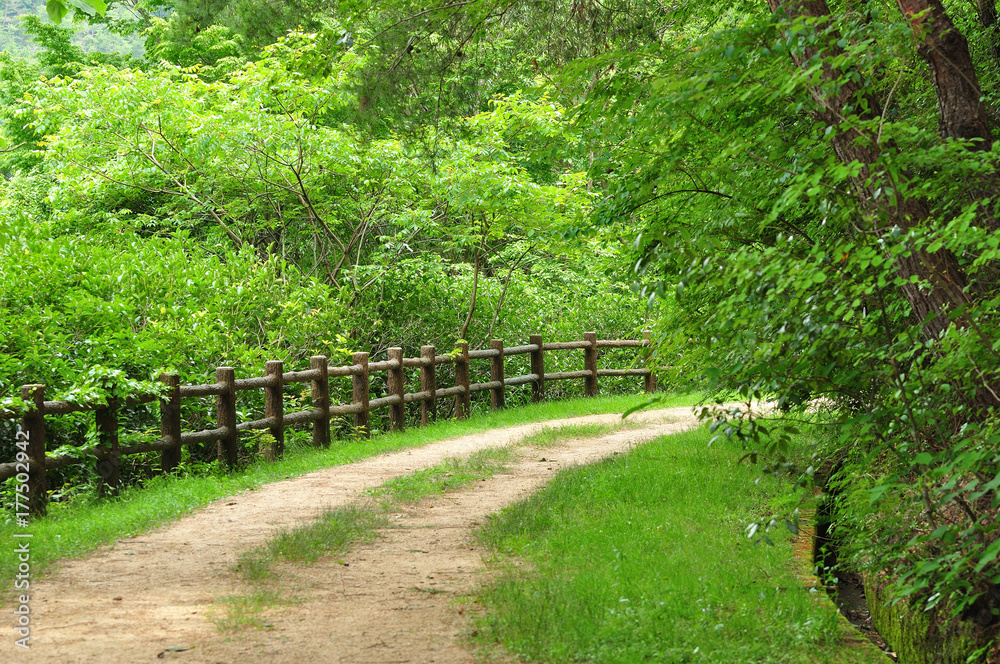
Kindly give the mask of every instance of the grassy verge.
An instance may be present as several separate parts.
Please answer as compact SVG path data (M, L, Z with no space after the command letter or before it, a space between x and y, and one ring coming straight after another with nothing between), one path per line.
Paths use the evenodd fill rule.
M269 628L266 610L294 600L288 598L287 589L291 584L274 568L283 564L311 564L323 556L337 556L345 553L358 543L371 541L377 537L379 529L389 526L388 514L403 504L415 503L426 497L447 493L505 470L517 457L511 448L499 447L480 450L466 458L448 458L438 465L394 479L368 492L368 499L326 511L317 521L281 533L266 544L243 553L236 567L247 587L247 592L219 599L220 611L212 618L221 631L248 626Z
M495 447L481 450L474 453L467 458L450 458L438 465L390 480L382 486L369 493L389 506L407 503L415 503L426 497L439 495L462 488L472 482L488 478L503 470L516 459L516 454L512 449L505 447Z
M507 653L531 662L804 662L855 663L885 661L882 655L847 643L834 606L809 594L796 578L789 538L773 535L775 546L754 546L744 535L744 525L764 513L771 495L780 490L779 481L737 461L740 455L723 445L707 446L708 434L702 430L667 437L596 465L564 471L540 493L493 516L478 533L482 542L495 552L496 579L481 590L478 600L487 608L475 639L486 653L500 645Z
M299 528L282 532L266 544L243 553L235 568L246 585L246 592L219 598L208 616L221 631L238 629L243 627L270 628L272 623L266 618L268 609L299 601L288 592L291 585L274 568L282 564L312 564L324 556L337 556L346 553L357 543L371 541L376 537L379 529L388 526L387 510L374 505L353 504L326 511L318 520Z
M560 444L570 439L580 439L598 437L617 431L631 425L625 422L616 425L600 424L570 424L557 427L545 427L541 430L524 438L522 444L542 448Z
M368 440L337 441L327 449L302 448L289 450L284 460L276 463L259 462L238 473L197 476L156 478L145 487L126 490L117 498L51 505L49 516L31 524L27 530L16 528L12 520L0 525L0 541L11 542L14 531L32 533L32 573L36 575L58 559L83 555L105 544L146 531L217 499L272 482L304 474L322 468L345 464L382 453L422 445L452 437L531 422L601 413L621 412L645 400L641 395L574 399L541 403L514 409L478 414L465 421L446 420L424 428L412 428L405 432L380 435ZM15 555L0 556L0 578L13 579L18 563ZM698 399L697 395L678 395L655 407L691 405ZM0 592L0 605L5 604L13 594Z

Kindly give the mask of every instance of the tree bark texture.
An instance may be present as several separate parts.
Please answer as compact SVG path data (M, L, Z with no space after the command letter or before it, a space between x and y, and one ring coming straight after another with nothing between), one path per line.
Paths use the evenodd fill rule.
M977 14L980 27L986 32L989 40L990 50L995 66L1000 66L1000 37L993 28L997 25L998 16L996 4L996 0L978 0L977 5Z
M930 64L939 101L941 135L956 138L981 138L979 149L989 149L992 139L979 98L979 87L965 39L950 20L938 0L898 0L900 8L908 18L922 41L921 52ZM826 84L839 79L841 85L814 87L810 92L821 105L814 117L838 129L833 148L844 165L856 161L864 165L862 172L852 183L861 207L874 218L878 210L869 175L882 149L895 149L891 142L880 146L870 131L841 126L853 114L860 120L877 120L881 115L880 106L874 96L825 62L822 75ZM970 302L967 275L954 254L946 249L935 252L916 251L896 259L895 270L905 281L900 291L911 307L914 317L921 322L925 339L937 338L951 325L950 312ZM817 32L826 29L831 19L825 0L768 0L772 12L794 19L801 17L815 20ZM890 221L905 229L926 224L931 216L929 207L923 199L909 198L892 208L883 208ZM845 54L836 43L839 36L832 30L825 45L809 46L791 56L795 64L801 68L817 56L829 61ZM999 405L993 390L981 390L972 403L980 406ZM931 285L930 290L908 282L912 275ZM965 327L969 322L960 317L955 323Z
M981 101L982 94L966 38L953 23L939 0L896 0L900 10L910 23L918 42L917 50L927 63L930 68L939 108L939 127L942 137L968 140L979 139L973 149L980 150L989 150L993 141L984 105Z
M820 105L820 109L812 113L817 119L837 129L833 142L834 151L842 163L848 164L857 161L866 166L855 182L855 186L862 185L868 174L868 166L876 161L879 151L874 137L864 133L851 124L843 125L849 115L856 115L861 119L871 119L880 116L880 106L877 99L852 78L844 76L830 64L831 58L843 55L843 50L837 46L835 37L827 47L806 45L801 53L793 51L792 58L797 67L805 67L814 58L820 55L823 59L823 78L825 82L841 79L833 94L828 90L815 88L811 91L814 98ZM831 20L830 12L825 0L768 0L772 13L784 15L791 19L804 18L815 20L815 28L817 32L827 29Z
M825 84L837 80L839 85L812 88L811 93L821 106L813 114L817 119L837 129L833 147L838 159L846 165L858 161L864 167L852 184L861 207L874 217L878 210L870 174L881 150L876 137L870 131L861 129L847 120L851 115L862 121L878 119L882 114L878 100L857 81L831 66L829 62L845 54L836 43L838 35L831 30L830 39L815 46L807 46L800 52L793 52L792 59L797 66L804 67L817 56L823 59L823 76ZM929 290L908 283L901 289L917 320L924 321L923 332L927 338L937 338L949 325L948 311L969 301L965 292L968 280L955 255L945 249L932 253L920 251L896 260L896 271L906 280L915 275L933 285ZM825 0L768 0L772 12L792 18L807 18L815 21L817 32L827 28L832 18ZM882 210L889 215L891 222L903 228L915 227L927 221L930 213L925 201L912 198L905 200L898 206ZM951 109L960 106L957 100L948 104Z
M939 0L897 0L900 10L909 22L918 41L918 51L930 68L939 107L939 132L945 138L975 140L971 147L973 151L990 150L993 140L977 74L966 39L950 19ZM979 202L1000 195L1000 182L997 177L988 177L968 187L965 197L971 202ZM979 205L976 220L983 226L995 231L1000 229L1000 221L987 206ZM996 22L996 0L979 0L978 5L981 20ZM1000 55L1000 45L994 45L995 51Z

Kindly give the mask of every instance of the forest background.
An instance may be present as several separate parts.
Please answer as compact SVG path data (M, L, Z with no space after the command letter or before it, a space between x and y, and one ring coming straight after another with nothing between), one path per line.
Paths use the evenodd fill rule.
M0 69L3 189L0 193L0 395L13 405L19 384L45 381L56 395L93 395L169 368L195 380L220 363L254 367L273 357L295 366L308 356L429 343L448 348L459 337L479 348L493 336L519 340L536 331L562 340L592 329L604 337L630 336L652 323L663 383L776 402L781 417L762 417L745 408L714 412L714 430L768 470L786 474L801 488L821 483L843 563L891 581L894 597L929 611L939 628L971 624L981 657L994 651L1000 615L998 368L1000 359L997 112L1000 49L995 2L820 0L718 3L629 0L288 1L50 2L44 8L57 25L40 18L41 4L8 2ZM790 496L783 516L750 525L753 538L782 523L793 531L804 492ZM812 458L789 456L788 440L804 431L815 441Z

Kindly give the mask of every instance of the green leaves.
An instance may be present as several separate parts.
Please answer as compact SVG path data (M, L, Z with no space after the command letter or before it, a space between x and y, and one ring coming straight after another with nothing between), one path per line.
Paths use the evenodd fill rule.
M57 24L61 23L69 11L70 4L64 0L46 0L46 10L49 17L53 22ZM107 9L107 6L104 0L78 0L93 9L99 16L104 16Z
M615 76L589 93L580 116L595 126L593 143L601 148L589 174L607 188L596 210L597 224L627 218L636 235L634 264L645 296L662 304L659 356L673 385L707 387L718 400L766 401L782 415L824 425L823 464L841 469L834 480L836 525L845 544L844 558L898 576L901 595L958 613L997 572L997 488L997 351L1000 347L998 264L993 176L999 153L937 135L937 105L927 103L924 65L915 59L909 26L895 14L873 13L862 22L836 8L832 16L788 21L761 6L743 7L728 27L674 17L659 48L620 56ZM768 416L725 415L713 420L714 440L733 439L770 469L781 467L782 431ZM935 311L928 294L940 295L944 282L957 287L950 305ZM838 114L821 104L854 89ZM943 320L942 333L928 334L929 323ZM891 100L883 110L873 100Z
M46 10L51 20L56 23L61 23L63 19L68 12L68 6L61 0L47 0L46 5Z
M974 570L977 573L982 572L986 567L994 562L1000 553L1000 537L994 541L986 548L976 564Z
M118 234L86 239L52 233L51 223L9 218L0 222L0 264L18 268L0 270L0 366L6 391L35 381L47 384L46 399L64 398L80 402L100 402L134 393L158 394L162 385L149 379L174 366L185 381L202 382L212 366L230 362L246 367L263 366L264 359L300 359L324 350L324 344L343 324L346 309L327 294L326 289L275 258L262 263L255 254L231 254L221 263L212 251L184 239L138 238Z
M62 399L74 403L108 405L110 400L123 400L128 397L139 395L155 395L160 396L166 393L166 387L162 382L137 380L128 377L124 371L99 365L94 365L87 368L73 388L64 393Z

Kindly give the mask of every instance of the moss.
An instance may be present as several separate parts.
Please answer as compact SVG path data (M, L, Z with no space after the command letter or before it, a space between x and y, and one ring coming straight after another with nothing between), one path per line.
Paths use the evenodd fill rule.
M963 621L951 626L944 624L938 611L923 611L909 607L904 603L889 606L885 605L889 597L888 585L885 580L866 574L864 580L867 602L873 625L898 656L898 664L965 664L970 656L980 646L978 637L980 632L974 625Z
M882 651L860 632L836 607L833 601L824 589L824 585L816 573L816 561L819 548L819 539L817 533L818 519L828 517L819 517L814 505L803 509L800 513L799 532L792 538L793 556L793 568L802 585L812 593L817 602L830 605L837 613L843 651L857 658L848 661L876 661L883 655Z

